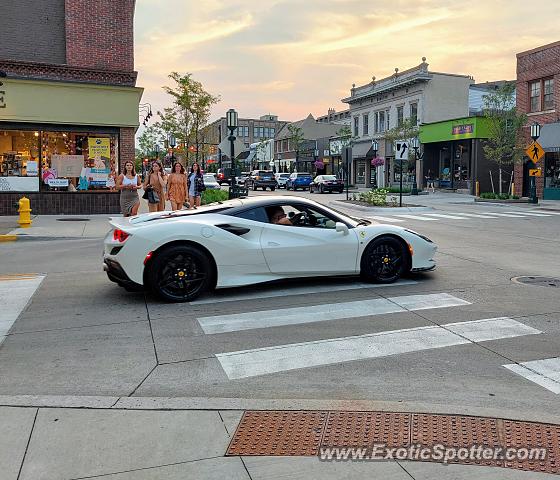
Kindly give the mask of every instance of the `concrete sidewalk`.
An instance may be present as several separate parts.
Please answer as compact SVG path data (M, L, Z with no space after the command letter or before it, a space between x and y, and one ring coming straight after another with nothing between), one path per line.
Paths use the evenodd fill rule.
M0 472L3 480L72 480L88 478L101 478L109 480L187 479L208 480L323 479L327 480L383 478L389 480L432 479L539 480L559 478L553 475L477 466L444 465L435 463L391 461L375 462L360 461L326 462L313 457L224 456L244 411L234 410L140 410L0 407Z

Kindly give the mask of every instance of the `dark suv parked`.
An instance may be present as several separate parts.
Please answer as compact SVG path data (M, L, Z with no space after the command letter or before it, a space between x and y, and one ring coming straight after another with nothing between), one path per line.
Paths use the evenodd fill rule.
M251 174L247 181L248 188L252 188L254 191L261 187L263 191L269 188L273 191L277 188L278 185L273 172L264 170L254 170Z

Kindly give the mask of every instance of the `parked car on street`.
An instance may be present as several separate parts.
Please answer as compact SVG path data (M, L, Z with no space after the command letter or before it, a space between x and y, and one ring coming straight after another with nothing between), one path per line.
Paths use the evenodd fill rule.
M250 177L251 173L252 172L242 172L241 171L240 176L236 177L236 182L238 186L242 187L246 187L247 185L248 178Z
M204 186L205 185L207 189L211 190L213 189L217 190L221 189L221 185L217 182L216 175L213 173L207 173L203 175Z
M226 177L225 173L225 169L220 168L222 169L218 169L216 176L217 181L219 185L225 184L229 185L230 181L229 177Z
M251 174L247 181L247 187L255 191L259 188L262 188L263 191L269 188L273 191L277 188L278 184L276 180L272 171L262 170L254 170Z
M334 175L318 175L309 186L310 193L319 192L319 193L330 192L336 191L334 192L342 193L344 189L344 182L340 179L339 179Z
M275 173L275 178L278 184L278 188L286 188L286 183L289 178L290 174L291 173Z
M256 196L215 203L188 210L155 212L132 217L113 217L110 221L112 229L104 239L103 266L110 280L129 290L148 289L164 300L176 302L190 301L202 294L217 288L244 286L281 279L313 276L356 275L369 282L391 283L410 272L427 271L435 268L434 256L438 248L430 239L407 228L350 217L311 200L296 196Z
M310 173L299 172L295 172L291 174L286 183L286 189L295 191L299 189L307 190L313 179Z

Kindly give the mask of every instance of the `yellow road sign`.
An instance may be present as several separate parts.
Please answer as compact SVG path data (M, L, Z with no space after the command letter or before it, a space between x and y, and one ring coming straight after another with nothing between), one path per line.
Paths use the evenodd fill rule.
M533 176L538 177L542 176L542 170L541 168L538 168L534 169L529 169L529 176Z
M545 153L541 145L536 141L535 141L531 143L531 144L525 151L530 160L536 164L544 155Z

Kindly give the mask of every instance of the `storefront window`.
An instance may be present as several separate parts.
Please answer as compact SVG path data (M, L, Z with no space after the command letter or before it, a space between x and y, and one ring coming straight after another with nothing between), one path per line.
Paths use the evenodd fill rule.
M356 183L359 184L365 184L366 178L366 164L365 160L361 160L356 162Z
M25 131L5 130L0 132L0 191L36 191L40 188L38 179L40 134L38 131Z
M560 188L560 153L547 153L545 159L545 188Z
M117 135L68 132L46 132L41 132L41 190L69 191L102 190L114 190L116 178L118 171L118 139Z

